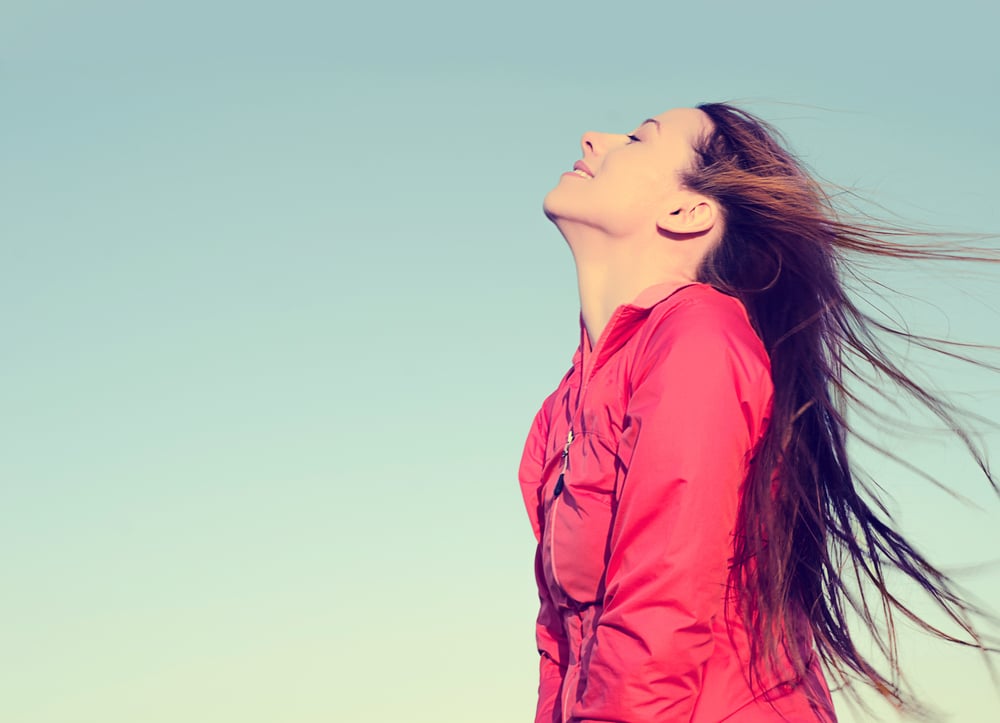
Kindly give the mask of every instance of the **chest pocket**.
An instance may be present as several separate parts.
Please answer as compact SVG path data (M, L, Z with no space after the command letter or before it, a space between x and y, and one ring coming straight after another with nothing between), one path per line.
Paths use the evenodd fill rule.
M585 604L599 601L603 595L602 585L608 555L616 473L616 451L613 445L595 434L585 432L569 448L569 465L558 495L554 494L548 506L546 523L548 568L552 578L549 582L576 603Z

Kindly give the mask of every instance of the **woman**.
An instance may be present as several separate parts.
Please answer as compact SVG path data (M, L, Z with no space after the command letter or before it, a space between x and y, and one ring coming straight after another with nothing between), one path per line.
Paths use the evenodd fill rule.
M539 547L535 565L541 603L536 629L541 665L536 721L548 723L691 721L695 723L836 720L822 664L841 682L858 676L901 705L893 640L886 641L890 672L878 672L855 647L844 613L851 604L846 563L875 585L885 605L911 613L886 591L881 567L892 564L917 581L981 648L969 619L973 611L954 593L948 579L929 565L863 501L846 456L843 405L852 398L842 379L859 358L910 392L953 427L953 408L915 385L886 358L868 330L874 324L847 299L837 273L843 250L902 257L958 256L946 250L890 243L877 235L881 229L843 223L821 190L761 120L723 103L661 113L627 135L588 133L582 138L583 157L545 198L545 210L573 250L581 303L581 341L572 368L535 416L518 474ZM874 630L875 620L864 606L861 621Z

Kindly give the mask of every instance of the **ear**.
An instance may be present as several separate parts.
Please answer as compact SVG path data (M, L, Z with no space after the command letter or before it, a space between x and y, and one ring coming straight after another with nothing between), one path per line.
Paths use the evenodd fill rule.
M657 226L664 231L672 234L683 235L701 234L712 230L719 221L719 208L717 202L710 198L704 196L691 194L684 196L671 204L671 210L661 215L657 220Z

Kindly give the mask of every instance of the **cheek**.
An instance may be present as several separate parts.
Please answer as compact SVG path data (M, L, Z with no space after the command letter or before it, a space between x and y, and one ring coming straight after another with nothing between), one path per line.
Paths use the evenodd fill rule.
M648 184L638 179L634 179L628 184L619 183L605 188L596 186L590 213L609 234L616 236L632 235L655 229L658 205L657 201Z
M607 203L623 212L636 217L656 216L664 201L662 173L646 172L639 173L633 172L626 177L618 179L616 183L606 185L601 191Z
M609 185L613 187L616 196L627 195L639 202L652 202L656 198L670 174L664 170L663 165L659 158L648 151L644 156L637 158L631 158L615 159L609 163L608 175ZM637 149L637 153L642 151L647 149Z
M560 218L579 221L601 228L613 235L631 234L654 228L664 203L664 174L654 167L635 163L615 163L609 160L599 171L595 179L561 178L544 199L543 208L550 219Z

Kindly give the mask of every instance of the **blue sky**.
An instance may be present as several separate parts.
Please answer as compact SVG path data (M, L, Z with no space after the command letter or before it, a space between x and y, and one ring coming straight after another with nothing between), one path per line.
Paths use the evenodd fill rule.
M0 718L21 723L229 721L515 721L530 716L534 683L532 539L514 478L521 444L537 405L567 368L578 335L575 278L566 245L541 214L542 196L578 157L582 131L623 131L668 107L734 99L777 124L812 168L915 223L969 232L999 233L997 10L982 3L753 3L590 5L381 4L343 8L327 3L32 1L0 4L0 165L0 315L6 338L0 387L4 408L0 501L5 662L0 663ZM892 442L902 455L968 493L981 509L962 506L859 450L858 461L885 481L901 523L943 565L962 569L996 559L998 503L955 444L930 434ZM896 301L916 330L995 342L997 273L905 266L872 272L915 297ZM954 721L987 721L1000 704L978 658L904 632L906 671ZM996 419L999 378L935 361L927 378ZM996 565L961 577L978 596L1000 600Z

